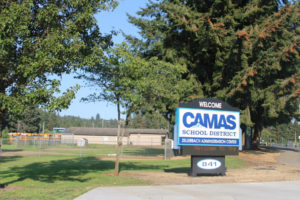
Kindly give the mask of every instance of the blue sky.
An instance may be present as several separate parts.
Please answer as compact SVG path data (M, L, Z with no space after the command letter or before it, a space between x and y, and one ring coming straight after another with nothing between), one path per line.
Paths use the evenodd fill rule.
M73 78L72 75L66 75L62 77L61 91L64 91L68 88L77 84L81 85L81 89L77 92L76 97L72 102L69 109L61 111L59 114L62 116L67 115L79 116L83 118L88 118L95 117L98 112L101 118L108 119L117 119L117 110L116 105L112 104L108 102L102 102L88 103L80 102L80 99L87 96L93 92L93 88L89 88L85 87L84 81L78 80ZM96 15L96 19L98 20L98 24L102 33L108 33L112 30L123 30L127 34L138 36L138 29L134 26L129 23L126 14L127 13L131 15L136 15L136 12L145 6L148 0L119 0L119 5L114 11L110 12L103 12ZM121 36L117 36L113 38L115 43L119 43L123 41Z

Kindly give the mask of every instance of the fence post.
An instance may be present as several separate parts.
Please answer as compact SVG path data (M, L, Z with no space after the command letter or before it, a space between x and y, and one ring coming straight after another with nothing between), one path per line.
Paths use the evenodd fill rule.
M168 159L167 158L167 139L165 139L165 143L164 147L165 145L164 152L164 160Z

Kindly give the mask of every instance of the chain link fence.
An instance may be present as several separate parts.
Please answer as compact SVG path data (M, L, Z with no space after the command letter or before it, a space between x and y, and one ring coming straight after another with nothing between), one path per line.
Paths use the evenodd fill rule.
M45 155L60 156L94 156L102 158L113 158L116 156L117 148L116 144L107 143L103 142L102 144L89 144L87 140L83 138L79 139L75 139L70 136L68 139L59 140L51 139L46 140L41 138L31 139L27 139L16 137L12 139L6 138L2 138L0 142L2 143L2 152L0 152L0 156L35 156L33 155L41 156ZM169 159L174 156L172 148L172 140L166 139L163 144L161 143L151 143L151 145L134 145L128 144L122 145L121 154L121 158L126 159Z
M279 143L276 143L272 142L274 143L270 142L269 145L270 146L278 147L287 148L298 148L300 149L299 143L297 140L295 143L295 140L283 140Z

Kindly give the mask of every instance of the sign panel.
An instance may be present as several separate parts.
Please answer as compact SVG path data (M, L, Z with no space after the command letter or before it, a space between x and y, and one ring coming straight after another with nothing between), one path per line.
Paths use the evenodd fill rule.
M239 146L240 130L240 113L237 111L211 110L207 109L199 109L193 108L179 107L176 111L177 137L178 137L177 141L178 145L209 146ZM221 104L202 104L206 107L221 107Z

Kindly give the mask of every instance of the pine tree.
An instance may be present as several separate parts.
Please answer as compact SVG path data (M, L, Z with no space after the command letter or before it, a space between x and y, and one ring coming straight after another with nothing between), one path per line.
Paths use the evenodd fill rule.
M299 30L299 2L280 1L248 0L243 1L237 0L217 0L213 1L207 0L162 0L157 3L150 1L147 7L138 12L140 17L130 17L130 21L138 27L143 38L140 42L137 38L127 37L133 46L141 52L142 56L149 58L155 56L162 60L174 63L181 63L187 66L188 72L181 78L185 79L191 76L195 76L201 91L195 94L196 97L215 97L220 98L241 109L243 123L254 128L253 137L253 144L257 147L261 133L262 127L277 123L287 122L293 117L299 117L299 97L300 93L299 84Z

